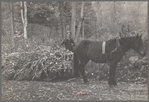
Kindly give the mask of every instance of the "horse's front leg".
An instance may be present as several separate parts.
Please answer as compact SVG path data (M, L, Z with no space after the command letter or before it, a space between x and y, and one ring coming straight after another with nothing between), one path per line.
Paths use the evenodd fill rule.
M116 69L118 62L114 61L115 62L110 63L110 74L109 72L110 76L109 74L109 79L108 83L110 87L113 86L117 86L117 84L115 80L115 75Z
M88 62L89 61L85 61L81 62L81 63L79 67L79 70L83 78L84 83L88 83L90 81L87 80L87 76L85 74L85 66Z

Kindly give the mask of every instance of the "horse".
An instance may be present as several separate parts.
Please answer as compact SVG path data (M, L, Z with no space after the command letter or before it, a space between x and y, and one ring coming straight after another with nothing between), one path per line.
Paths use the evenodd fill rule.
M84 83L89 83L89 82L86 75L85 74L85 67L86 65L90 60L96 63L108 63L110 67L108 83L110 87L113 86L117 86L117 84L115 80L115 74L117 65L121 60L123 56L128 51L131 49L132 49L137 52L137 53L143 57L146 55L145 50L143 46L143 40L140 38L143 36L138 34L135 36L124 37L111 39L106 41L105 49L105 53L102 53L102 44L103 42L96 41L84 40L79 43L74 49L74 77L77 78L80 76L79 72L81 73Z

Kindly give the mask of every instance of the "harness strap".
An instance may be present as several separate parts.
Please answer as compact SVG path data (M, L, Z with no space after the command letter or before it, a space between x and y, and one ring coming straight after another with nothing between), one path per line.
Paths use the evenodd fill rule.
M116 46L119 47L120 47L120 45L119 38L120 40L119 36L116 40L116 44L117 42Z
M105 54L105 50L106 42L105 40L102 44L102 54Z
M105 53L106 42L105 40L102 44L102 54L106 54ZM116 48L119 48L120 46L120 44L119 39L121 38L117 38L116 41Z
M116 51L121 51L119 52L125 55L123 51L122 50L120 43L119 39L120 40L119 36L117 39L116 37L116 48L112 51L109 53L111 54ZM107 54L107 60L108 58L109 54L108 56Z
M117 43L118 47L122 47L120 45L119 39L120 40L125 44L120 38L120 36L117 40ZM125 53L121 50L124 54L126 57L126 53Z
M120 37L116 39L116 48L112 51L111 50L110 54L108 54L103 53L107 56L106 57L108 65L109 65L109 59L108 61L109 56L112 52L113 52L117 50L121 51L121 53L125 55L126 58L126 53L123 52L121 47L119 39L120 40L121 40ZM104 45L103 43L102 46ZM102 49L103 49L103 48L102 47Z

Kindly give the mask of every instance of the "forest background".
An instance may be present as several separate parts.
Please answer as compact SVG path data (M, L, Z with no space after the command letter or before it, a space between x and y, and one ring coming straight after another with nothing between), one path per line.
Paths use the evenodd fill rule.
M84 39L94 40L101 41L105 41L116 37L133 36L139 34L143 34L143 40L145 44L146 52L147 52L148 37L147 32L148 17L147 12L147 2L137 1L133 2L117 1L100 1L88 2L90 1L85 2L53 1L49 2L1 2L1 19L2 23L1 30L1 42L2 68L7 69L11 69L15 69L15 66L28 66L30 63L17 64L21 61L23 62L28 61L20 59L20 55L21 56L24 57L27 55L21 55L21 53L28 52L35 52L34 50L39 50L46 49L47 52L52 51L53 55L56 51L63 52L64 48L61 44L66 35L67 31L71 31L72 37L77 45L81 41ZM130 59L137 60L139 59L137 54L133 51L129 51L127 55L128 55L121 64L121 68L128 66L125 62ZM90 62L87 67L87 73L95 73L97 69L101 68L101 64L97 64ZM30 56L35 57L35 53L30 55L28 60L33 64L34 61L30 61ZM102 76L107 76L109 71L105 71L103 74ZM12 58L12 60L6 60L13 56L19 56L16 58ZM147 72L144 72L141 74L145 73L146 78ZM126 73L123 73L122 76L126 75ZM8 68L8 64L12 66ZM123 79L127 79L124 76ZM40 59L38 55L38 59ZM15 71L12 72L15 73Z

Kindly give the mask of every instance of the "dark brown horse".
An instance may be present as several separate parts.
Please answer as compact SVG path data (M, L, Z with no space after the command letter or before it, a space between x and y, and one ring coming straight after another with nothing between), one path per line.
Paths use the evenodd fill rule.
M132 49L134 50L142 56L146 56L144 55L146 54L144 49L143 44L141 37L143 35L136 35L138 36L124 37L126 38L113 39L106 41L105 52L106 53L102 54L102 42L94 41L84 40L80 42L78 46L75 47L74 52L74 76L77 77L79 76L79 72L80 72L83 78L84 83L88 82L87 78L85 74L85 66L90 60L97 63L108 63L110 66L110 73L108 82L109 86L116 86L117 84L115 80L115 75L117 64L121 61L122 57L128 50Z

